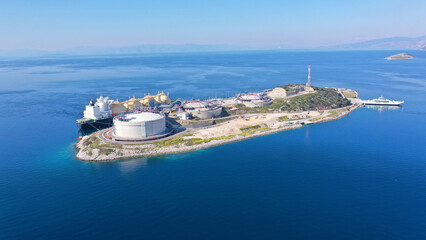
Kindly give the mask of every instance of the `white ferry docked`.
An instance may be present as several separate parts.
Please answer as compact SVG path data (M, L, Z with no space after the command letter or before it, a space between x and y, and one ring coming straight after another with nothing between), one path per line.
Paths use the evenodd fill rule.
M366 105L380 105L395 106L399 106L403 104L405 102L403 101L397 101L386 99L382 96L380 98L371 100L363 100L362 103L364 103Z

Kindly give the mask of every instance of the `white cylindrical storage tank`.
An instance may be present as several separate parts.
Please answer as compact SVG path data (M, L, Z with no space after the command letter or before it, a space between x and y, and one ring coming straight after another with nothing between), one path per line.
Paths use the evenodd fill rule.
M119 116L114 118L114 136L117 138L133 140L137 140L146 138L152 136L158 135L164 133L166 130L166 120L165 116L159 113L149 112L143 112L139 113L127 114L123 117Z
M215 117L220 115L222 111L222 107L221 107L214 103L210 101L203 101L197 100L195 101L188 101L183 104L182 107L184 110L201 119L206 119Z

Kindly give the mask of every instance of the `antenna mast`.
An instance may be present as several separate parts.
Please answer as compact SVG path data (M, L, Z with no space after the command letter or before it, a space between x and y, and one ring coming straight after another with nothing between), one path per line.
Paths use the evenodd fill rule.
M310 74L311 70L311 66L309 63L308 68L308 80L306 84L306 86L310 87L311 85L311 78Z

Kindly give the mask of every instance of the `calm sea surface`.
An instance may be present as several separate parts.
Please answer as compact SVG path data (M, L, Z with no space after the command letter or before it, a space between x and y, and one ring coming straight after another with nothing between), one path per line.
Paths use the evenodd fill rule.
M0 60L0 101L2 109L0 122L0 239L323 239L426 239L426 51L411 51L417 58L405 61L388 61L383 58L398 51L347 51L343 52L244 52L176 54L52 57ZM189 98L226 97L239 92L260 90L290 83L305 83L308 64L312 64L312 85L354 88L364 100L383 96L390 99L407 101L403 108L391 109L360 108L342 119L194 152L149 158L140 158L108 163L88 163L75 160L73 145L78 135L75 120L81 117L83 109L90 99L102 95L125 100L130 96L142 96L146 93L169 92L171 97Z

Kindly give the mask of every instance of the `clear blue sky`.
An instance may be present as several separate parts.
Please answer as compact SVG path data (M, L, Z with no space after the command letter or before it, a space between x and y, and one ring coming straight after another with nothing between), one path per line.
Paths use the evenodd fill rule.
M183 44L187 43L210 44L225 44L259 46L291 45L301 47L307 47L339 44L392 36L407 36L412 37L426 35L426 0L359 0L355 1L337 0L312 0L298 1L276 0L253 1L247 0L212 0L208 1L194 0L177 1L154 0L147 1L141 0L120 1L62 0L0 0L0 49L32 49L57 50L75 47L92 46L126 46L148 44Z

